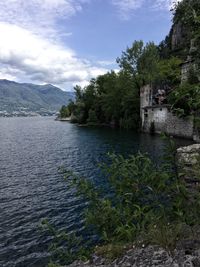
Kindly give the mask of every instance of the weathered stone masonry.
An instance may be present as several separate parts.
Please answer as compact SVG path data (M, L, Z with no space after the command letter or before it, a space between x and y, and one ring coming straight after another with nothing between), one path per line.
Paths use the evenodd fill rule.
M141 109L140 111L142 123L142 130L145 132L149 132L153 129L155 133L159 133L164 132L170 135L192 139L194 138L194 125L193 118L183 119L176 116L172 113L170 105L164 104L153 104L153 91L149 85L148 85L141 88L140 95L140 101Z

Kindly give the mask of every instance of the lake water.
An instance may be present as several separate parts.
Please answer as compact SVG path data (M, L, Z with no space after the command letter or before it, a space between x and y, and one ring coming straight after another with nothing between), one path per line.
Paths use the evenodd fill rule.
M46 218L58 228L63 228L68 231L80 229L82 227L81 216L82 207L85 203L80 203L75 194L74 190L69 189L67 182L63 179L63 175L58 171L59 167L63 166L74 171L97 181L101 176L97 167L97 163L103 160L108 151L112 151L119 152L123 154L135 153L139 150L143 152L148 152L154 160L158 160L162 154L166 143L158 136L153 136L131 132L101 128L97 129L80 127L66 122L55 121L53 117L47 118L36 117L32 118L0 118L0 266L5 267L33 266L41 267L46 266L48 259L48 253L49 237L42 232L39 226L42 219ZM184 140L179 140L180 145L188 143Z

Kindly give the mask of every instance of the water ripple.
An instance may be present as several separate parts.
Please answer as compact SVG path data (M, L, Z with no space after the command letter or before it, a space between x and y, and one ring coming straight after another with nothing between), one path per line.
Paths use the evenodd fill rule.
M162 152L165 143L158 137L151 137L147 135L140 135L132 132L114 131L110 129L92 129L80 128L74 125L67 123L63 123L56 121L52 118L0 118L0 266L5 267L25 267L29 266L38 267L42 267L47 264L49 255L48 248L51 238L42 232L39 226L42 219L46 218L58 228L64 229L68 231L76 230L83 231L83 219L81 215L85 204L75 196L75 190L70 189L67 181L64 181L62 174L58 172L58 167L63 166L96 181L100 184L104 183L97 167L97 163L105 158L105 154L109 151L116 151L124 154L136 152L138 150L149 152L152 158L158 158Z

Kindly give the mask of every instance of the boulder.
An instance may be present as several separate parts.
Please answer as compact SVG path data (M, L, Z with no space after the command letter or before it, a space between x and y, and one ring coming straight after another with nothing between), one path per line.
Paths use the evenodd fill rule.
M199 163L200 151L200 144L195 144L188 146L177 149L177 154L178 164L180 167L191 166L191 167L198 164Z
M186 187L188 188L191 193L197 193L199 192L200 172L200 144L195 144L183 147L177 149L177 164L179 173L186 183Z

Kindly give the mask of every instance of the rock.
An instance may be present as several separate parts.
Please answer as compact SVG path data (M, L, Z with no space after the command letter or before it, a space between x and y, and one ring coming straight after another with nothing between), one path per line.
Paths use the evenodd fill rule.
M95 263L92 259L90 263L85 263L77 261L67 267L130 267L187 267L200 267L200 259L199 250L195 250L191 251L186 255L184 249L176 249L173 253L172 257L166 250L161 248L157 246L149 246L145 248L137 248L127 251L123 256L119 258L114 260L113 262L109 263L107 261L100 257L95 256Z
M179 20L179 22L173 25L172 29L172 33L171 42L172 50L174 50L180 47L184 41L184 37L185 29L183 26L183 25Z
M92 257L92 261L94 265L95 264L99 266L100 265L106 264L105 263L105 259L94 254Z
M191 145L183 147L177 149L177 153L179 154L186 153L192 154L190 153L200 153L200 144L194 144L192 145Z
M186 183L186 187L188 188L191 193L198 192L199 188L200 168L199 169L200 155L200 144L195 144L188 146L177 149L177 162L178 170L182 177L182 179L184 179Z

